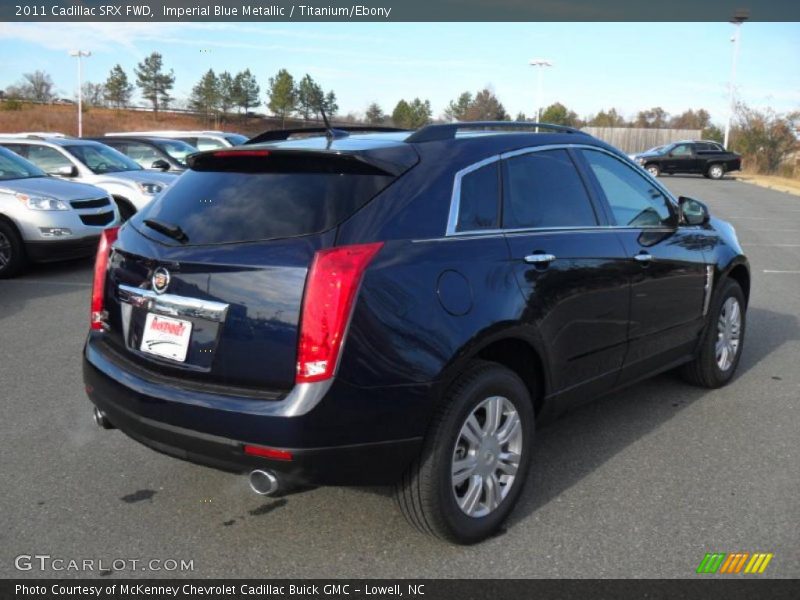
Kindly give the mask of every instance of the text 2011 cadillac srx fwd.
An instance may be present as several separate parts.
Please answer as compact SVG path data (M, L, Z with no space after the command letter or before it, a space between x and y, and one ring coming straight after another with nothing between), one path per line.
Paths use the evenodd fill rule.
M712 218L699 200L674 196L619 151L581 132L551 125L476 123L428 126L415 132L324 130L299 139L292 130L262 133L244 146L192 155L187 172L120 229L107 229L98 251L83 374L96 419L165 454L228 470L250 472L251 487L261 493L274 493L291 484L394 484L401 511L421 530L461 543L473 543L495 533L520 496L531 460L535 425L575 405L654 374L679 367L690 382L713 389L731 380L741 356L750 283L749 267L730 224Z

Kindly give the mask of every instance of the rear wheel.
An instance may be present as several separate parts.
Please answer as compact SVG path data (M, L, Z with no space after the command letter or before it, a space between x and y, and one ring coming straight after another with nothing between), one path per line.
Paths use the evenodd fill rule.
M743 293L738 283L732 280L726 280L722 285L711 311L698 356L682 368L682 375L689 383L708 388L716 388L725 385L732 379L739 362L744 340L746 321L746 305Z
M649 164L645 166L645 170L651 175L654 177L658 177L659 176L661 172L659 166L656 164Z
M476 543L495 533L512 510L522 490L530 463L534 426L533 404L525 384L514 372L496 363L478 362L472 364L450 389L430 428L421 454L403 477L396 490L397 503L409 522L422 531L458 543Z
M19 273L26 263L26 256L23 242L18 232L14 226L8 222L0 219L0 278L9 278L14 276Z
M709 166L707 173L709 178L716 180L723 178L725 171L724 166L720 164L713 164Z

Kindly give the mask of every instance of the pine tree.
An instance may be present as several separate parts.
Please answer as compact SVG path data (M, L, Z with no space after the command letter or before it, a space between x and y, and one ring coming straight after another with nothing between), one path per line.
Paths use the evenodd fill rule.
M189 106L193 109L203 114L207 120L215 116L220 106L220 84L218 78L211 68L201 78L199 82L194 86L189 101Z
M134 88L133 84L129 83L127 75L121 66L117 63L111 70L105 84L105 98L108 103L120 109L130 104L132 93Z
M282 127L285 127L286 117L296 110L297 104L297 93L292 75L286 69L280 69L276 76L269 79L268 102L268 107L274 114L282 119Z
M137 85L141 90L142 96L152 104L154 112L157 115L160 106L166 108L172 99L170 93L174 86L175 78L174 73L171 69L168 74L164 71L162 55L157 52L153 52L134 68L137 79Z
M372 102L369 106L366 111L365 116L367 123L371 125L380 125L384 123L386 119L386 116L381 108L376 102Z

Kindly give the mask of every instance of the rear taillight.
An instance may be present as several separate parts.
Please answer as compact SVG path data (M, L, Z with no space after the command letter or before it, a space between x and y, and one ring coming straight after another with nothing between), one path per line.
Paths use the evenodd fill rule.
M104 307L104 292L107 266L110 254L111 246L116 240L118 236L119 227L106 228L101 235L98 246L94 269L94 277L92 291L90 321L90 326L92 330L102 330L104 326L106 315Z
M384 244L378 243L346 246L322 250L316 253L307 280L303 302L299 340L296 382L302 384L330 379L334 374L341 346L361 279L366 267Z

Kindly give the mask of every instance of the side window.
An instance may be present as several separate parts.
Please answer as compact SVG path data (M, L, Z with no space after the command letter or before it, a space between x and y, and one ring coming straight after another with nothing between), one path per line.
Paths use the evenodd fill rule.
M461 178L460 185L459 210L456 231L469 231L485 229L496 229L499 225L499 192L498 169L499 162L495 162L468 173Z
M695 151L699 153L699 152L703 152L714 151L715 149L711 144L705 143L699 143L695 144Z
M505 160L503 227L510 228L576 227L597 225L597 219L588 194L574 164L566 150L550 150L521 155Z
M59 152L49 147L33 145L29 145L26 158L38 166L47 173L53 173L62 167L68 167L72 166L71 161Z
M583 150L582 152L597 180L610 206L617 225L639 227L658 227L675 224L669 206L669 201L659 189L643 175L621 161L605 153L591 150Z
M20 144L2 144L7 149L24 158L27 158L28 154L27 146Z
M196 146L200 151L209 150L221 149L226 147L224 143L216 139L203 137L199 137L197 140Z
M671 155L675 157L688 157L692 155L692 150L690 144L681 144L674 147L671 151Z
M161 158L157 151L150 146L141 143L129 142L127 145L127 150L123 151L121 148L117 148L144 168L148 169L152 167L153 162Z

